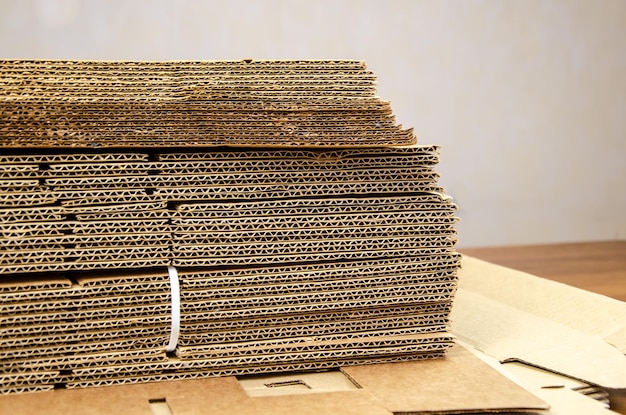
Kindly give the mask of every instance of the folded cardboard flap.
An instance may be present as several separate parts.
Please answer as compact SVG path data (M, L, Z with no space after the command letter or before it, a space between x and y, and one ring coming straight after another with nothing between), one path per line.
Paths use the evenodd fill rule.
M517 309L528 312L594 336L600 336L626 355L626 303L618 300L583 290L561 283L540 278L530 274L494 264L489 264L475 258L464 256L462 277L459 286L509 305ZM494 285L494 278L498 283Z
M452 332L478 349L502 361L521 361L593 384L615 389L626 389L626 357L623 352L606 341L621 332L626 322L626 303L549 281L527 274L464 256L459 274L459 287L452 313ZM602 334L607 334L607 340L602 338Z
M603 415L616 414L609 409L609 394L600 387L592 386L577 380L519 362L509 362L502 364L496 359L483 353L463 342L459 341L463 346L493 368L524 387L536 396L549 403L550 409L542 413L546 415Z
M548 405L496 371L466 350L457 345L449 351L445 359L421 362L420 364L386 364L374 366L353 366L341 368L354 382L383 402L384 406L394 414L431 413L443 414L448 413L523 411L547 409Z
M412 414L474 412L532 411L546 409L547 404L505 377L460 346L454 346L445 358L426 361L342 367L341 372L286 374L237 378L233 377L212 378L67 390L58 390L26 394L0 396L0 412L15 415L82 415L88 413L94 415L122 414L139 415L270 414L285 414L390 415L394 413Z
M572 414L576 413L587 414L595 413L594 410L601 413L608 412L601 409L609 409L609 397L608 393L599 387L592 386L580 381L564 376L560 375L518 362L510 362L502 365L503 370L513 375L515 379L520 381L525 385L533 385L531 391L538 396L551 395L559 394L559 398L555 400L551 397L545 400L551 403L551 411L555 410L554 404L561 405L569 400L570 403L567 414ZM588 412L581 411L584 407ZM580 408L575 408L573 404ZM583 399L584 397L592 399Z

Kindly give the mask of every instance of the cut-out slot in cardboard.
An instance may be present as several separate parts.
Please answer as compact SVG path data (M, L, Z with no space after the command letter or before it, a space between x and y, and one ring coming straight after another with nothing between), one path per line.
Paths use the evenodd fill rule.
M250 397L305 394L316 393L322 393L357 390L361 388L339 370L328 371L315 373L299 373L287 374L243 376L238 378L240 385Z
M311 385L310 387L304 380L300 379L284 381L266 383L265 386L269 388L280 387L303 387L307 389L311 389Z
M148 401L151 410L154 415L174 415L170 407L165 398L158 398L156 399L149 399Z

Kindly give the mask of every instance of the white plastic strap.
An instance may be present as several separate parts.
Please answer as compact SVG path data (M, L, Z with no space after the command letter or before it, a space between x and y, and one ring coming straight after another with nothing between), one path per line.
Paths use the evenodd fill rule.
M168 266L168 272L170 281L171 297L171 329L169 342L166 348L166 352L171 352L176 349L180 330L180 294L178 274L176 267Z

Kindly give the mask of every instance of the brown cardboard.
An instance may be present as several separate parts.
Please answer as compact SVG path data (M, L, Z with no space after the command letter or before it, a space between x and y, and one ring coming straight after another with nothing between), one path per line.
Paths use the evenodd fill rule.
M550 408L541 414L548 415L607 415L616 413L609 409L609 395L603 388L595 386L564 376L519 362L506 362L502 364L492 357L486 355L466 344L459 341L463 347L486 363L494 369L523 387L532 393L550 404Z
M22 208L0 209L0 223L30 222L49 221L63 220L67 212L63 207L31 207L29 208Z
M412 408L422 408L422 412L446 413L499 410L517 410L546 409L545 403L522 390L514 383L500 376L486 365L458 346L449 352L445 359L433 362L423 361L416 365L405 363L390 365L343 367L342 371L362 387L384 402L385 407L397 414L405 414L417 412ZM414 390L426 389L430 385L439 385L449 393L407 393L407 384ZM453 366L463 361L463 370L450 370L445 366Z
M606 411L602 409L595 403L591 403L590 399L585 397L577 392L575 392L562 390L562 388L556 389L550 388L552 389L545 389L542 393L540 389L539 393L546 399L554 400L556 407L549 413L562 414L582 413L586 414L595 413L605 413ZM476 313L480 316L482 323L489 322L487 317L494 314L502 311L502 308L491 308L489 307L485 309L481 308L481 303L491 306L492 302L488 300L485 300L485 296L479 296L475 295L470 297L471 299L468 303L472 313ZM299 399L293 398L288 398L284 399L282 398L277 401L264 401L274 409L275 405L281 406L286 405L286 408L290 408L292 414L296 410L290 404L298 405L292 401L310 403L313 405L321 405L326 403L327 401L321 399L300 401ZM478 271L475 275L480 275L484 276L489 274L490 271L493 279L497 279L500 274L498 269L490 269L489 265L482 266L480 263L474 263L474 271ZM250 408L243 403L247 401L238 396L235 404L231 404L228 408L232 410L234 408L241 409L242 411L251 410ZM462 287L461 292L462 292L468 289L468 283L471 288L471 282L464 278L463 272L473 269L465 263L465 269L460 275ZM594 366L598 364L598 362L591 360L592 355L583 356L579 361L573 361L574 365L584 364L586 359L589 359L589 366ZM609 368L607 365L601 364L598 370L600 372L604 372L610 374L612 371L619 370L619 364L617 368L613 367ZM538 338L535 334L545 326L539 325L533 327L532 343L536 344ZM172 410L175 406L174 402L179 402L176 397L171 399L167 398L166 401ZM347 398L346 398L340 402L336 402L332 403L333 407L337 405L341 406L341 411L349 411L350 410L342 407L343 403L345 403ZM513 330L513 335L517 336L517 340L524 339L523 332ZM264 406L259 407L255 402L252 409L258 413L262 413ZM461 301L455 306L463 306L463 294L460 295ZM204 409L213 405L218 405L213 399L209 405L210 406L205 406ZM181 396L189 397L189 392L181 392ZM109 388L105 388L103 389L98 389L100 395ZM414 398L420 396L420 395L413 393L408 395ZM0 405L2 405L6 397L2 397L0 400ZM500 330L498 334L506 336L504 331ZM383 394L381 391L381 395L389 397L386 390ZM43 394L38 394L36 395L21 395L24 396L43 396ZM508 282L514 286L515 278ZM539 352L544 351L550 351L547 349L539 348ZM519 311L512 310L510 313L519 314ZM499 394L493 389L494 393L491 395L499 396ZM63 393L67 391L55 391L51 393ZM105 404L99 409L108 408L107 404ZM528 294L532 296L534 292L528 292ZM126 407L131 408L133 404L130 404ZM358 398L363 402L363 398L362 396ZM557 407L560 408L561 413L557 411ZM476 378L472 378L472 382L475 382ZM362 411L363 411L363 407L357 407ZM555 386L551 383L546 386ZM539 291L536 295L542 295ZM472 389L476 384L472 383ZM556 399L554 395L560 395ZM338 393L332 394L336 397ZM426 362L419 362L420 365ZM572 339L568 335L567 339ZM317 410L322 410L316 406ZM488 409L485 407L480 407L483 409ZM364 414L369 412L360 412ZM514 320L506 320L510 322ZM351 370L349 368L343 370ZM597 378L593 381L597 382ZM86 389L90 391L94 389ZM415 377L415 374L410 375ZM503 309L506 310L511 307ZM580 345L578 342L576 346ZM553 291L556 293L559 291ZM95 401L91 400L89 401L93 402ZM201 401L205 403L207 401ZM190 404L188 403L184 405L188 405ZM32 408L26 408L30 410ZM527 312L521 314L526 314ZM422 373L421 371L417 373ZM189 408L188 406L184 408ZM562 409L567 408L569 409ZM602 411L604 412L597 412ZM348 413L350 412L343 412Z
M0 205L7 218L0 223L0 275L5 276L66 273L71 285L66 289L39 290L17 285L0 305L0 315L8 330L1 331L4 385L2 393L25 391L30 388L69 388L291 370L325 370L347 365L439 358L452 343L447 318L456 287L457 254L452 251L456 242L454 206L436 182L437 146L416 147L413 131L396 124L389 105L375 95L374 76L361 61L111 62L0 60L5 88L0 92L1 146L8 153L0 158ZM253 274L244 288L236 281L213 288L211 278L224 271L223 280ZM167 268L170 285L158 271L153 284L138 269L157 266ZM182 294L176 294L177 271L170 266L195 268L182 272ZM222 331L210 344L197 334L218 328ZM178 310L184 340L176 348ZM203 284L193 282L194 271L205 272ZM327 318L343 316L335 330ZM316 275L317 267L324 269L324 277ZM17 214L5 214L17 206ZM129 149L108 151L108 147Z
M311 396L294 395L286 398L249 399L234 377L154 383L135 385L113 386L102 389L60 390L37 394L34 400L32 395L0 396L0 405L16 415L36 415L40 414L55 415L69 415L90 413L94 415L105 415L122 413L137 415L153 415L149 400L165 400L172 414L197 415L209 413L218 414L261 414L265 413L284 414L293 414L297 407L304 413L314 414L325 413L333 414L390 415L366 392L362 391L331 393L339 397L333 405L325 404L318 394Z
M277 201L240 201L236 203L228 202L218 204L204 203L191 203L178 205L175 213L176 217L183 218L187 217L212 219L238 217L257 216L267 217L274 216L292 216L305 213L310 215L317 214L361 213L388 212L424 212L425 215L431 212L435 217L444 212L452 214L455 206L450 202L445 200L442 195L435 193L426 193L407 196L382 196L375 198L366 196L357 198L335 198L330 201L326 199L292 199Z
M20 315L3 315L3 322L8 326L48 324L57 324L64 321L71 320L79 321L84 320L109 318L118 319L125 319L139 317L145 314L154 315L158 315L164 312L163 308L169 305L169 298L167 303L135 305L132 307L109 307L105 309L88 309L67 311L61 310L54 313L28 313Z
M551 403L550 413L577 414L609 414L615 412L609 411L609 396L605 391L568 377L562 376L518 362L513 362L502 365L504 370L512 375L524 384L529 386L534 394Z
M255 327L247 328L243 330L216 331L203 325L186 323L184 332L180 335L178 343L181 348L191 345L198 344L206 345L228 341L241 342L269 339L280 337L312 336L317 337L324 333L332 332L338 334L353 332L357 330L370 331L382 327L394 328L414 326L415 330L426 333L437 332L445 332L448 327L448 319L444 316L433 316L428 314L417 317L392 317L384 319L351 320L328 323L313 323L296 325L292 324L285 324L285 320L279 321L277 325Z
M264 354L285 354L287 358L292 358L295 354L314 351L326 351L336 349L337 345L341 344L341 354L351 348L356 349L370 348L372 352L388 347L421 346L434 346L434 349L443 349L453 341L453 337L445 333L432 334L414 333L417 331L410 329L380 329L361 333L350 333L344 334L331 332L315 336L290 337L285 339L258 340L239 343L235 342L223 344L204 345L181 347L178 354L182 358L194 358L198 356L202 358L214 358L238 356L254 356Z
M622 352L594 333L615 333L615 324L623 324L623 319L613 320L613 311L620 317L626 308L626 304L600 296L549 282L518 271L507 269L472 258L464 257L459 278L459 286L452 315L452 329L455 334L478 349L502 361L520 361L594 384L616 389L626 389L626 358ZM590 306L584 309L598 326L592 330L580 329L588 323L576 323L572 316L578 314L582 318L586 318L571 307L585 304ZM500 279L516 295L502 294L500 284L486 284L486 280L497 281ZM542 303L540 307L523 307L534 302L534 297L555 299L555 301ZM565 300L572 315L560 319L551 317L565 312ZM611 317L604 320L594 318L603 315ZM562 324L563 320L568 321L569 325ZM610 309L611 315L605 314Z
M175 153L175 161L147 162L147 154L103 153L83 156L72 154L15 154L6 160L14 162L24 161L30 172L38 176L59 207L57 213L37 207L20 210L24 217L10 219L2 225L2 233L8 240L0 242L0 272L5 274L167 265L172 258L175 266L207 266L283 262L292 254L292 261L312 261L377 258L383 256L427 255L449 251L455 242L453 204L436 187L436 177L429 163L421 164L423 155L436 158L437 148L433 146L398 148L290 151L285 150L223 151L196 153ZM212 222L191 215L206 207L206 201L215 205L207 209L219 216L245 208L250 210L238 220L233 217ZM9 205L49 203L28 191L7 195ZM387 197L361 198L371 192L392 194ZM170 223L170 216L177 212L185 218ZM171 248L165 245L168 232L173 232ZM49 214L49 221L28 221ZM311 216L304 218L302 208L310 208ZM183 207L200 202L201 208ZM396 193L419 192L409 197ZM289 210L297 215L288 218L284 214ZM311 196L318 198L309 202L301 198ZM426 241L436 235L441 237L439 241ZM94 235L90 238L77 238L78 235ZM156 159L167 158L163 151ZM346 193L359 197L345 198Z
M175 72L169 62L110 62L104 66L97 62L75 61L31 61L5 60L0 63L4 83L0 103L5 120L0 147L29 148L71 147L76 148L198 146L242 145L251 146L375 146L412 144L416 141L412 129L404 129L389 117L389 105L376 96L374 76L361 62L325 61L291 64L280 61L246 62L178 62ZM348 122L327 116L337 112L357 115ZM307 118L293 116L304 110L320 118L313 122ZM241 113L235 118L230 117L234 111ZM111 117L112 113L124 116L119 118ZM365 112L370 118L358 117ZM276 111L268 120L267 114Z
M0 171L5 168L7 164L13 164L17 165L40 164L42 163L49 164L77 163L82 162L88 163L109 162L121 162L144 161L148 159L147 155L136 153L75 153L71 154L22 154L16 155L4 154L0 155ZM24 167L24 169L35 171L35 166Z
M460 285L489 298L496 299L517 309L528 312L594 336L599 336L622 352L626 354L626 306L623 302L579 289L560 283L539 278L532 275L489 263L488 272L482 271L488 266L474 258L464 256L464 278ZM497 272L500 284L490 284L490 276ZM474 266L481 263L480 267Z
M375 306L386 319L369 319L366 325L348 324L339 332L331 325L316 325L316 339L311 338L311 326L301 325L301 339L292 330L287 338L267 338L262 345L259 339L248 336L237 346L235 336L224 337L230 348L214 343L208 348L202 343L181 343L177 353L181 360L154 360L155 356L119 355L124 348L162 351L170 331L168 318L145 319L139 310L151 310L146 305L161 303L160 313L169 312L169 285L162 283L162 274L152 281L135 272L122 279L120 274L78 276L65 292L48 293L32 291L9 295L1 310L17 328L4 331L6 366L12 377L3 392L20 392L64 384L70 388L174 379L287 370L316 370L332 368L340 364L374 363L440 357L453 341L447 334L447 315L455 286L454 270L458 265L458 255L442 252L440 256L429 256L418 260L408 257L364 263L308 264L286 267L218 271L205 280L210 281L221 272L231 275L256 273L266 279L273 274L274 282L267 285L258 280L254 289L242 289L238 283L217 287L184 284L197 278L192 272L181 273L184 288L182 297L183 327L191 314L194 322L238 319L239 323L262 317L270 324L294 322L299 314L312 315L316 312L350 312L350 317L374 315ZM18 243L71 244L77 247L58 250L60 259L63 252L86 252L91 261L115 253L107 244L117 241L122 247L126 238L135 243L168 234L148 234L146 228L164 223L149 217L144 219L98 221L62 220L60 230L54 222L35 223L35 230L61 232L57 237L40 236L22 240ZM303 242L318 239L325 228L309 225L302 230L218 231L211 242L231 243L232 237L246 244L272 244L275 239L301 238ZM381 237L390 232L402 235L402 226L390 226L382 233L367 225L330 228L338 243L367 242L361 234ZM402 306L401 312L418 313L438 311L437 320L424 319L425 326L417 325L415 319L395 318L384 313ZM105 213L134 212L153 205L132 204L130 210L112 205ZM391 218L410 197L388 200ZM33 225L17 223L4 226L7 230L16 234ZM59 368L60 372L51 377L37 378L33 368L43 371ZM362 199L343 199L343 207L361 209ZM130 256L147 249L140 245L125 247L125 255ZM414 237L419 244L428 245L430 240L445 237L428 235ZM302 278L321 278L315 267L327 270L326 278L314 283ZM434 217L453 215L451 208L440 212L435 208ZM292 283L285 271L294 273L301 281ZM102 242L97 248L85 248L78 245ZM450 204L434 194L428 201L440 200L445 207ZM113 316L133 316L117 324ZM116 358L105 357L105 352L115 352ZM130 307L128 312L118 314L121 307ZM45 256L53 250L37 250ZM78 308L74 313L65 313L68 308ZM115 266L123 257L109 261ZM327 211L335 207L325 201ZM372 197L369 209L378 201ZM73 353L75 357L67 358L64 353ZM278 286L275 278L283 279ZM51 331L50 322L57 328ZM308 274L300 274L309 267ZM349 272L342 276L340 270Z
M105 387L74 390L57 390L32 394L0 396L0 407L16 415L61 414L67 415L88 413L101 414L123 413L132 414L152 414L148 400L166 402L172 415L219 414L277 414L352 414L369 415L399 413L452 413L461 407L463 412L515 410L537 410L546 408L546 404L511 382L469 353L457 347L444 359L398 364L347 367L342 368L354 384L355 389L344 379L338 381L335 376L330 384L321 388L336 388L301 394L275 395L276 385L264 396L258 389L250 396L245 390L250 388L247 380L239 381L232 377ZM293 382L293 376L278 377L270 376L260 383L279 384L283 378ZM302 383L316 385L315 375L307 382L307 374L297 376ZM440 389L450 387L450 381L454 382L454 394L442 394Z
M301 292L324 290L330 290L334 291L360 289L367 287L382 286L388 286L413 284L417 281L413 275L394 275L392 276L384 276L333 280L318 282L292 283L288 280L278 286L257 284L249 287L233 287L212 289L208 286L201 290L184 290L180 298L186 301L220 299L232 297L244 298L250 296L264 296L294 294ZM447 289L455 287L454 275L450 273L431 277L431 273L419 280L425 287ZM441 281L427 281L433 277L441 277Z
M460 261L460 256L454 255L441 255L443 256L422 257L388 258L376 260L354 262L316 263L296 265L282 265L270 267L249 267L236 269L220 269L212 270L200 269L179 271L181 285L185 287L185 292L190 291L209 288L215 289L230 287L243 289L247 286L266 284L273 284L307 282L317 282L335 279L367 278L390 277L394 276L399 278L413 277L414 281L428 282L447 281L454 281L456 267Z

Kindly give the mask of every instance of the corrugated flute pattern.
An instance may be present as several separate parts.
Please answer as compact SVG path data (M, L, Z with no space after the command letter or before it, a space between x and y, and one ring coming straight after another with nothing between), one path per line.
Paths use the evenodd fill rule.
M284 61L104 62L0 60L2 90L0 100L0 145L18 147L151 147L237 145L254 146L367 146L413 144L416 140L411 130L404 130L396 124L389 104L375 96L375 75L360 61Z
M373 124L374 135L325 136L332 148L306 148L323 142L299 140L295 149L272 119L255 117L252 107L294 106L299 121L316 128L326 128L316 111L321 101L369 100L372 77L362 63L345 61L134 63L3 61L4 81L0 169L0 393L9 393L198 377L337 368L343 365L412 360L442 356L453 341L447 327L460 259L456 251L455 206L438 185L436 146L386 146L398 138L382 125ZM128 141L127 130L148 128L156 113L123 114L130 101L157 107L175 104L162 119L187 111L178 102L214 93L225 91L218 105L241 107L228 115L235 128L225 143L207 114L200 125L178 122ZM351 113L335 112L338 129L373 115L369 108ZM316 82L322 67L328 72L350 71L352 82L338 88L328 73L325 85ZM172 87L163 85L165 75L195 83L196 90ZM101 118L94 123L65 110L74 106ZM337 99L320 91L329 86L354 97ZM74 127L39 134L72 118ZM165 352L177 327L180 331L174 351ZM180 290L172 290L172 267L176 267ZM239 101L243 93L253 105L247 109ZM17 68L29 68L22 83ZM267 76L265 87L257 76ZM257 72L250 80L249 67Z

